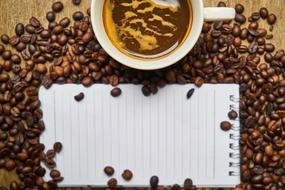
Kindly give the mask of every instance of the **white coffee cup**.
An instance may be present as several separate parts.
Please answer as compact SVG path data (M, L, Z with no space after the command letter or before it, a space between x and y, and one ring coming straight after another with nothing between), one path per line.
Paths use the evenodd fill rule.
M183 44L174 51L168 55L154 60L152 59L146 59L142 60L131 57L123 53L119 50L113 44L110 40L105 30L103 20L103 10L104 0L92 0L91 7L91 17L93 29L97 39L100 44L109 55L119 62L129 67L137 69L146 70L152 70L164 68L169 66L175 63L184 57L193 47L197 41L200 35L203 25L203 21L214 21L229 20L235 18L235 10L232 8L218 7L214 7L204 8L203 0L191 0L192 9L193 13L192 24L191 30Z

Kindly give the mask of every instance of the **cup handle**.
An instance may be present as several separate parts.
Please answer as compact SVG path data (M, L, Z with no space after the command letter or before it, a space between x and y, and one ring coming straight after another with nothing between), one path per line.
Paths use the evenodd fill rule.
M205 21L218 21L231 20L235 18L235 15L236 13L234 8L218 7L207 7L205 8L204 9L204 17Z

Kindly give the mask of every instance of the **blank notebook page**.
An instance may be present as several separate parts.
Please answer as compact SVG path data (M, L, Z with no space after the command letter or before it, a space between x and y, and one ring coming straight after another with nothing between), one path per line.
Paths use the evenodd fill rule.
M46 145L46 150L52 148L54 142L59 141L63 144L62 152L56 156L57 169L61 171L64 180L59 186L83 186L87 185L98 186L105 186L109 178L103 172L104 166L111 166L116 170L113 176L117 179L119 185L128 186L148 186L150 177L156 174L159 178L159 184L164 185L182 184L186 178L191 178L194 184L201 187L234 187L240 183L238 150L239 120L233 121L233 129L227 132L220 130L220 123L225 120L229 120L227 114L232 109L238 109L239 104L234 101L239 99L239 86L234 84L204 85L199 89L192 85L169 85L160 90L157 94L150 97L142 96L141 86L131 85L120 85L122 92L121 96L115 98L110 95L112 87L108 85L96 84L89 88L74 84L67 84L63 85L54 85L48 90L41 88L40 95L46 128L40 140ZM134 175L131 181L124 181L121 175L124 169L130 169ZM84 91L85 97L81 102L75 101L74 96ZM196 89L191 99L186 99L186 94L192 88Z

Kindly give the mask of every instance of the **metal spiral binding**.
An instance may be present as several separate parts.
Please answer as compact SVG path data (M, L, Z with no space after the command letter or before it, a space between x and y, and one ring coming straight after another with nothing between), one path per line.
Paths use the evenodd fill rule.
M240 162L239 142L239 138L240 140L239 132L237 135L237 130L238 132L240 131L239 122L239 118L238 118L234 120L233 119L232 127L231 129L233 133L229 134L229 138L231 139L231 144L230 142L229 147L231 150L229 154L229 156L231 159L230 163L229 161L229 166L231 169L229 172L229 176L239 176L240 174L241 173L237 170L234 169L240 167ZM239 108L237 104L239 104L240 99L234 96L235 95L230 95L230 97L229 98L232 103L234 103L229 106L230 111L235 110L233 111L239 112Z

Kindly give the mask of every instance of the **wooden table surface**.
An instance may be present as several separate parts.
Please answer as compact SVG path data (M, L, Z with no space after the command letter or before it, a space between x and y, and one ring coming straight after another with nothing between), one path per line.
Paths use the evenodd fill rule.
M14 32L14 27L18 22L27 23L30 17L33 16L37 17L46 27L48 22L45 19L45 15L47 11L51 10L51 4L57 0L0 0L0 34L6 33L11 36ZM229 6L233 6L237 3L241 3L245 5L246 8L245 13L248 16L251 12L258 11L260 7L266 6L270 11L277 15L278 20L276 26L275 24L273 32L274 36L273 43L279 48L285 48L285 31L284 33L285 27L284 23L285 23L285 0L224 0ZM86 11L90 6L91 0L83 0L79 7L74 6L71 2L71 0L62 0L65 6L64 11L57 16L57 19L67 16L71 17L72 13L77 10ZM0 185L8 186L11 180L17 179L16 173L12 172L6 172L0 169ZM220 0L204 0L205 6L215 6Z

